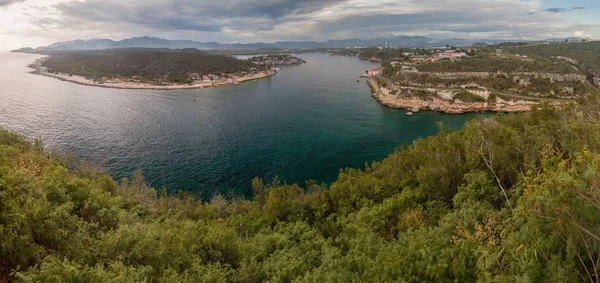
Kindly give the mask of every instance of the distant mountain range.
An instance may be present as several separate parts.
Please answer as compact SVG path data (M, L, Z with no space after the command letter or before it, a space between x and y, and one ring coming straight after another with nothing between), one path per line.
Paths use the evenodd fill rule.
M511 40L493 39L473 39L475 40L457 38L449 39L437 39L419 36L398 36L397 37L366 39L358 39L330 40L321 42L313 41L280 41L272 43L241 43L225 44L214 42L200 42L188 40L169 40L153 37L136 37L117 41L106 39L78 40L54 43L50 45L36 48L27 47L15 50L12 52L39 53L51 53L64 51L81 50L92 50L122 48L164 48L175 49L194 48L207 50L210 49L265 49L269 48L286 49L341 48L355 46L382 46L415 47L437 47L449 45L452 46L467 46L477 43L484 43L493 44L510 41ZM566 39L549 39L545 41L563 41ZM583 40L580 38L569 38L570 41L575 40Z

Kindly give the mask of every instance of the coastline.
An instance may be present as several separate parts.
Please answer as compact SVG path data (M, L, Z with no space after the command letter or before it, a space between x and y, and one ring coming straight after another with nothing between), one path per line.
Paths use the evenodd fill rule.
M496 97L496 101L480 102L465 102L457 100L448 100L437 97L432 97L428 99L422 99L418 97L410 97L391 94L389 90L379 85L379 82L374 78L370 78L367 82L371 90L372 97L382 105L392 108L408 110L409 112L430 111L440 112L448 114L461 114L475 112L500 112L509 113L528 112L541 103L527 100L504 100ZM558 105L561 103L552 103Z
M237 84L269 77L277 74L277 70L270 70L233 78L232 82L223 81L215 82L205 82L190 84L173 84L159 85L130 81L125 81L118 79L112 79L105 82L98 82L81 76L59 73L51 73L43 70L40 59L38 59L29 67L33 69L31 73L45 76L69 82L87 86L92 86L105 88L124 89L149 90L171 90L194 89L198 89L224 86Z

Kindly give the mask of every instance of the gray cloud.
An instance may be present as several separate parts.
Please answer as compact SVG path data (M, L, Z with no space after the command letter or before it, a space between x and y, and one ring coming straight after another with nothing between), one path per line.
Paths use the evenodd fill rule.
M576 6L575 7L567 8L548 8L542 11L543 12L554 13L558 14L559 13L574 12L572 11L582 10L586 9L586 7ZM527 14L532 14L536 12L531 12Z
M544 10L544 11L551 13L561 13L569 10L565 9L566 8L549 8Z
M0 7L8 6L15 3L20 2L26 1L24 0L0 0Z
M94 20L103 20L110 19L116 15L128 20L138 20L144 17L156 18L162 16L182 16L187 17L192 16L220 18L225 17L229 18L242 17L264 17L272 19L280 18L290 14L304 14L313 12L334 3L346 1L346 0L273 0L266 1L260 0L226 0L205 2L190 0L168 1L153 0L125 3L121 1L89 0L81 2L67 2L55 6L68 15L79 15ZM123 17L127 13L130 17ZM104 13L111 10L113 13Z
M403 34L410 35L428 35L448 37L474 37L535 38L552 37L573 33L573 25L564 20L561 15L566 12L585 9L585 7L539 9L539 2L522 0L500 0L490 1L468 0L381 0L375 1L355 0L240 0L201 1L191 0L148 0L144 1L126 0L82 0L62 3L51 7L57 13L47 17L38 17L30 21L40 28L48 30L72 31L74 38L104 37L119 38L132 36L151 35L174 39L184 38L205 41L246 42L288 40L317 40L353 38L368 38Z
M132 2L97 0L89 0L81 2L70 2L59 4L54 7L59 10L72 22L84 21L105 23L110 22L132 24L164 30L185 30L209 32L217 32L226 27L238 30L252 29L257 30L269 30L276 24L281 23L283 17L291 15L302 15L316 11L328 5L346 0L272 0L268 1L258 0L228 0L204 2L191 0L169 1L152 0Z

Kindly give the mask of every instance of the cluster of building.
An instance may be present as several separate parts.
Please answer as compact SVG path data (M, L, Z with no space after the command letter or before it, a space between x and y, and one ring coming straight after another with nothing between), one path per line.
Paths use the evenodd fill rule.
M410 61L415 63L420 62L436 62L437 60L446 59L453 60L469 56L465 53L465 52L453 50L446 50L446 51L435 53L432 55L412 55L414 54L409 55Z

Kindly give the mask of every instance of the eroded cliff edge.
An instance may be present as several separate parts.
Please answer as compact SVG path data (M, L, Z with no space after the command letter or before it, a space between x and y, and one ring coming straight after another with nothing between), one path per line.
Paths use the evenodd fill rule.
M503 99L499 97L490 97L485 101L478 101L466 102L447 94L432 95L425 97L417 95L409 88L397 89L394 95L391 89L382 86L379 79L375 77L371 77L367 82L371 89L372 96L381 104L392 108L404 109L411 112L428 111L432 111L441 112L449 114L460 114L472 112L482 112L486 111L499 112L522 112L531 111L534 106L539 105L539 102L519 99ZM551 104L559 104L555 102Z

